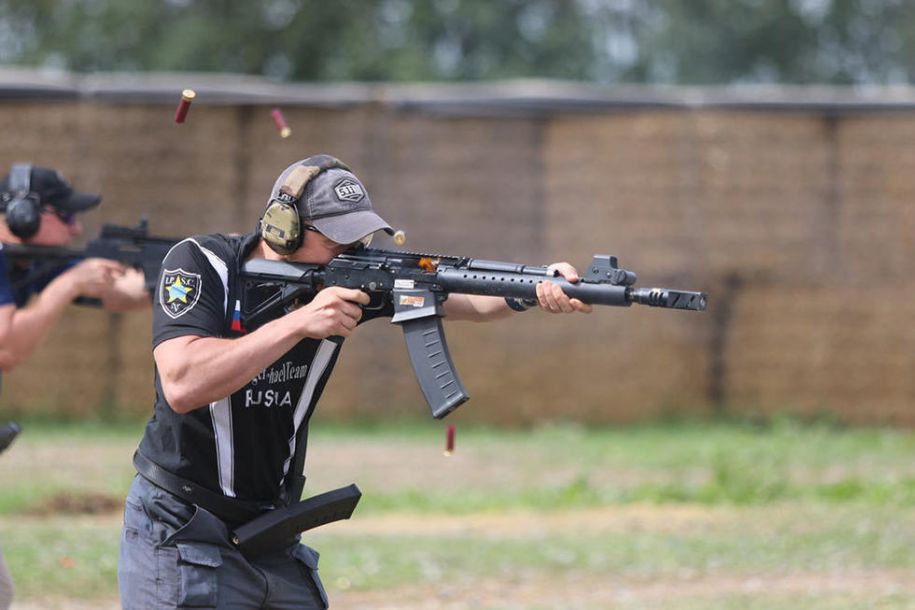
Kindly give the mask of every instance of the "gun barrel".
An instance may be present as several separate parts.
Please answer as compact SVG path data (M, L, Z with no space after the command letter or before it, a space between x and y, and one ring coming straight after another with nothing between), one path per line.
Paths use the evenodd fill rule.
M560 285L565 293L586 303L599 305L618 306L627 306L631 303L627 296L628 287L599 283L585 282L571 283L559 277L547 277L540 273L538 268L533 272L516 273L497 271L450 268L441 268L437 274L437 280L447 292L521 298L536 298L536 285L542 281L551 281Z
M630 302L656 307L701 311L705 311L707 304L707 293L658 288L638 289L630 288L628 292L628 298Z

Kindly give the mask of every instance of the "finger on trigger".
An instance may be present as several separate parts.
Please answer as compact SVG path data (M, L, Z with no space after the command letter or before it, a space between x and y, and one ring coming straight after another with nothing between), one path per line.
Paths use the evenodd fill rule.
M341 297L348 301L364 304L369 304L370 298L367 293L357 289L342 289L341 293Z
M362 317L363 312L362 308L355 304L347 301L341 311L350 319L357 321Z

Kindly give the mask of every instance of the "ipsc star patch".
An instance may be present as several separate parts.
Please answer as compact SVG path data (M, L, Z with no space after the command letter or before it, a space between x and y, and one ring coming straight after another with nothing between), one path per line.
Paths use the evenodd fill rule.
M195 306L199 299L201 288L201 275L180 269L174 270L164 270L163 274L159 300L163 310L172 318L177 318L184 314Z
M339 199L356 203L362 200L366 196L360 184L348 178L344 178L334 186L334 191Z

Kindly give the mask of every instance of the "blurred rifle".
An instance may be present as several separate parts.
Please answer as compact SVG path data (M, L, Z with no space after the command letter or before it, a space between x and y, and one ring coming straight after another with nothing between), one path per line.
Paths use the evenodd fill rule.
M242 265L244 288L241 316L242 326L251 330L302 297L310 297L327 285L359 289L369 294L371 301L364 310L392 316L392 322L403 326L408 352L418 381L435 418L442 418L469 398L455 370L441 325L442 304L451 293L486 295L518 300L536 304L536 285L543 280L559 284L567 295L593 305L626 306L637 304L666 308L700 311L706 309L706 293L657 288L635 288L636 273L619 268L616 256L596 255L579 282L571 283L546 267L458 257L369 249L347 251L324 265L252 259Z
M157 280L162 261L170 248L177 243L178 239L150 236L147 219L143 218L135 228L108 224L104 225L99 236L89 242L83 250L62 247L18 244L3 244L3 252L11 267L26 265L27 271L11 283L14 291L23 286L40 281L54 274L64 265L87 258L102 258L117 261L126 266L141 270L144 274L144 284L151 296L155 293ZM98 305L98 299L78 299L77 303Z

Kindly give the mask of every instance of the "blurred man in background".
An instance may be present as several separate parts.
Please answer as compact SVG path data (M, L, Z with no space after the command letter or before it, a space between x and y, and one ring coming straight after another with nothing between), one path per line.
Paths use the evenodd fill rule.
M125 311L147 306L149 298L144 286L142 273L105 259L89 259L71 262L49 269L43 267L40 274L35 274L34 264L8 266L2 248L2 243L17 243L46 246L66 246L83 231L77 215L96 207L102 199L97 195L76 192L58 172L49 168L18 164L0 182L0 371L8 371L26 360L47 336L68 305L80 297L97 298L108 311ZM13 597L12 580L0 553L0 610L8 609ZM5 449L20 430L14 422L0 427L0 450Z
M108 311L125 311L149 305L149 297L143 286L143 273L109 260L94 258L64 264L35 276L33 265L6 267L13 300L16 307L7 336L0 350L0 362L5 370L24 361L45 338L68 305L79 297L97 298ZM94 208L102 201L98 195L76 192L58 172L49 168L19 164L0 182L0 242L47 246L67 246L83 232L78 214Z

